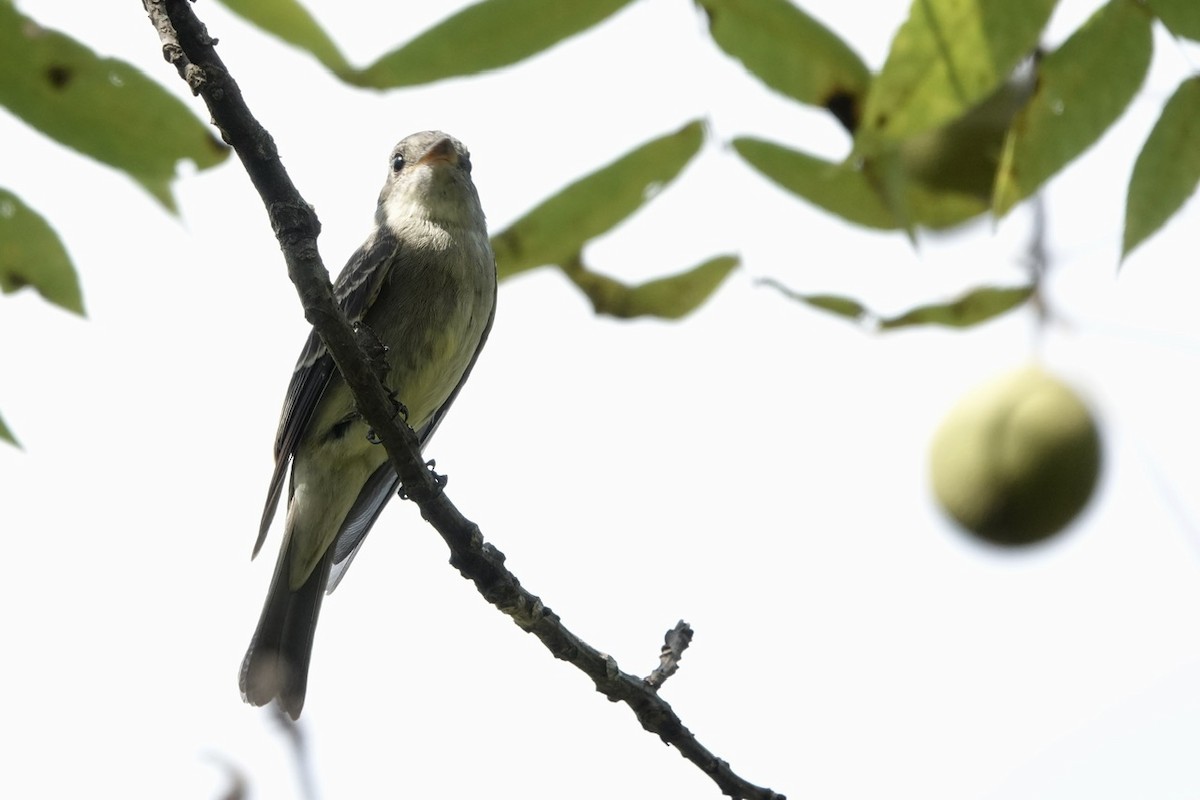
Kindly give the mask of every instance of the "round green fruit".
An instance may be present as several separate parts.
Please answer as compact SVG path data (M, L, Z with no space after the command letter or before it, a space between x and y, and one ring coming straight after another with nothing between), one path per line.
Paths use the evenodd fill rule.
M943 509L966 530L989 542L1005 546L1026 545L1045 540L1066 527L1086 505L1095 487L1100 469L1102 450L1098 428L1088 408L1070 388L1037 367L1026 367L972 391L949 413L932 440L931 469L933 491Z

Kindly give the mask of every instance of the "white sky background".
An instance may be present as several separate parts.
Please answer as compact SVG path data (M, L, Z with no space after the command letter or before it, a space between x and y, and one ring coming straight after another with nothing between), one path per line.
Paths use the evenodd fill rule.
M925 448L941 416L967 388L1031 358L1035 326L1026 311L962 334L928 329L875 337L753 285L769 275L801 290L849 294L886 313L947 297L981 283L1018 284L1029 214L911 248L903 236L853 229L768 185L724 146L734 135L755 134L837 158L847 145L835 122L771 94L718 50L686 0L643 0L585 35L502 73L382 94L346 89L312 61L251 29L210 1L196 8L323 226L322 255L335 271L368 232L390 145L409 132L438 126L471 146L478 188L495 231L582 174L700 115L713 134L696 162L640 215L586 251L592 267L635 281L675 272L721 252L740 252L745 264L700 312L680 324L602 320L557 272L544 270L504 283L494 333L464 395L426 452L450 478L449 495L507 556L509 567L580 635L638 675L654 667L663 632L682 616L697 629L693 645L663 693L694 733L745 778L796 798L1193 798L1200 789L1200 501L1196 500L1200 348L1194 202L1117 273L1123 199L1134 157L1165 99L1200 56L1160 34L1149 84L1118 128L1051 184L1047 197L1054 272L1049 294L1063 321L1041 341L1041 356L1091 397L1103 421L1108 462L1098 500L1062 541L1015 556L977 547L940 519L927 494ZM1 519L11 561L1 588L3 796L215 798L228 785L217 759L243 770L258 798L299 796L289 747L267 715L240 702L235 671L258 615L279 539L275 530L260 561L248 561L266 487L278 409L306 327L260 203L237 161L177 184L182 218L173 220L126 178L52 144L0 114L1 182L54 221L81 271L89 319L78 320L25 293L0 300L0 408L26 450L0 450ZM342 588L325 603L303 720L322 797L720 797L710 781L491 607L447 563L446 547L409 504L393 502ZM159 55L159 44L137 1L20 3L25 13L136 64L206 114ZM365 63L450 13L449 4L311 2L310 6L356 63ZM908 4L803 3L878 68ZM1057 11L1048 40L1057 43L1097 4L1077 0Z

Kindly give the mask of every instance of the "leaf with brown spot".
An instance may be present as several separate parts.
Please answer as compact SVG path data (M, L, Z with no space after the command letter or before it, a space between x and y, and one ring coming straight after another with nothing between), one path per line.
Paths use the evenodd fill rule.
M76 271L59 237L47 221L10 192L0 188L0 290L6 294L15 292L27 286L32 287L46 300L76 314L84 315L84 308Z
M711 37L727 54L739 60L753 74L773 89L801 102L826 107L850 131L857 125L858 110L871 82L871 72L853 49L833 32L787 0L696 0L706 13Z
M11 2L0 2L0 104L30 125L67 146L127 173L172 212L175 207L170 185L180 161L190 160L201 170L225 160L229 150L211 135L209 127L192 113L184 103L128 63L99 56L72 37L44 28L18 12Z

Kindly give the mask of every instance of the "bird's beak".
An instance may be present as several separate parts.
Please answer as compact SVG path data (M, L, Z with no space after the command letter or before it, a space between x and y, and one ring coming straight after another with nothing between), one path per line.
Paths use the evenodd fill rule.
M458 164L458 155L454 146L449 138L443 138L427 150L424 155L423 154L417 163L424 165L432 164L436 162L440 162L447 163L453 166Z

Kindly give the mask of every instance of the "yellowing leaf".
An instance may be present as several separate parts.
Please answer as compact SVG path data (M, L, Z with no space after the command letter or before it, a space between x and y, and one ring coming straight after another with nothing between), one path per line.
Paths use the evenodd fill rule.
M863 99L871 80L870 72L861 59L841 38L787 0L696 0L707 15L712 38L725 52L741 61L748 70L772 88L801 102L828 108L851 132L856 127Z
M567 264L577 256L586 242L606 232L639 209L655 191L675 178L700 148L704 134L702 122L694 121L677 131L644 144L612 163L568 186L536 207L491 240L501 278L548 264Z
M421 34L400 48L385 55L364 70L344 76L346 80L361 86L388 88L426 83L446 78L473 74L506 66L536 54L602 21L628 4L630 0L484 0L461 11Z
M979 105L946 125L910 138L899 144L899 154L907 174L931 189L955 192L990 201L994 191L995 178L1009 128L1016 114L1032 94L1034 80L1032 70L1011 79Z
M44 219L10 192L0 189L0 291L6 294L28 287L35 289L44 299L76 314L83 315L84 309L76 272L65 249L56 233Z
M130 65L119 60L100 57L69 36L39 27L34 21L18 13L10 2L0 2L0 104L35 128L66 145L127 173L169 209L175 209L170 187L179 160L190 160L201 170L224 160L228 151L185 104Z
M1159 229L1194 193L1200 180L1200 77L1193 77L1182 82L1165 106L1160 117L1137 158L1129 185L1122 253L1122 258Z
M859 134L859 151L868 155L884 143L894 143L944 124L968 111L998 89L1022 59L1032 52L1055 4L1055 0L913 0L909 17L896 34L884 66L870 88Z
M993 205L994 212L1000 217L1094 143L1123 112L1145 78L1152 50L1150 16L1133 0L1111 0L1053 52L1040 61L1038 82L1033 96L1013 121L998 174Z

